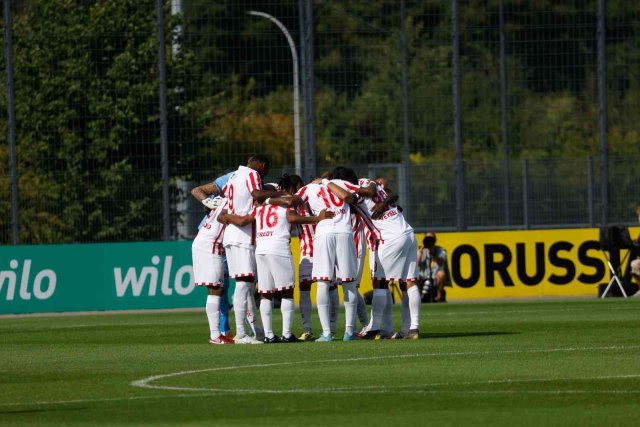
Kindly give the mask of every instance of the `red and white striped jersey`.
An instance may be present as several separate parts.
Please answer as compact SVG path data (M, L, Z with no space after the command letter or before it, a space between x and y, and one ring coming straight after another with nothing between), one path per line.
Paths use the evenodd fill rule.
M308 204L313 215L318 215L321 210L333 211L335 216L331 219L321 221L316 225L315 235L342 233L352 233L352 225L351 210L349 204L344 202L334 194L325 186L321 184L308 184L296 193L304 202ZM330 181L352 193L356 192L358 188L357 186L342 180L336 179Z
M300 243L300 257L313 257L313 241L315 234L316 224L298 224L298 231ZM304 202L304 204L298 206L295 210L299 215L304 216L313 216L313 215L308 204Z
M380 219L373 219L373 223L380 232L383 241L390 241L405 234L413 233L413 229L406 221L403 215L398 209L396 204L390 204L386 209L383 215ZM376 203L385 200L388 196L383 187L376 183L376 195L372 198L364 198L364 205L371 216ZM364 187L369 186L371 182L376 182L366 179L360 179L359 184Z
M287 256L291 254L290 246L291 230L291 226L287 219L287 208L275 205L262 205L254 208L251 214L255 218L256 228L256 254L269 254Z
M253 208L253 200L252 191L262 189L262 184L259 173L253 169L244 166L240 166L223 188L222 192L228 200L228 211L233 214L242 216L250 213ZM254 244L254 225L250 224L240 227L230 224L226 228L224 235L224 245L250 245Z
M223 234L225 229L225 225L217 221L218 217L223 209L227 208L227 199L223 199L225 200L215 209L209 212L193 243L194 247L204 251L220 255L224 255L223 242Z

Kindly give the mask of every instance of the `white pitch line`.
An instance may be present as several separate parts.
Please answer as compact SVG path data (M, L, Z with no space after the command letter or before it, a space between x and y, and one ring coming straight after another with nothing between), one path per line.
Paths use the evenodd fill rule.
M590 351L601 351L625 349L633 349L640 348L640 346L623 346L589 347L562 348L548 349L514 350L482 351L470 352L426 353L364 357L359 358L333 359L310 361L291 361L266 364L238 365L177 372L152 376L131 382L130 385L136 387L152 389L180 391L204 391L249 393L253 393L255 389L219 389L192 387L164 386L149 384L152 382L162 379L179 376L208 372L257 368L280 366L287 366L300 364L313 363L356 362L389 359L411 358L418 357L441 356L460 356L498 354L548 353L557 352ZM280 393L284 391L280 390L266 390L258 390L259 393Z

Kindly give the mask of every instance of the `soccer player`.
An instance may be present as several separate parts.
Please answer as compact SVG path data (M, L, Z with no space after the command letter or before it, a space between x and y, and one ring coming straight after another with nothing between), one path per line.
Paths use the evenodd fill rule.
M317 280L317 308L323 332L316 342L332 342L330 323L329 286L336 277L343 287L345 312L345 331L343 341L350 341L358 338L354 330L356 318L356 290L354 282L357 272L355 245L352 234L353 226L349 203L357 202L356 186L342 179L346 174L347 168L337 167L333 172L334 179L330 181L326 178L318 182L311 183L296 193L303 203L307 203L315 216L324 209L334 211L334 218L318 223L314 240L314 256L312 274L312 279Z
M242 344L257 344L263 342L246 334L244 324L244 319L247 313L247 306L249 297L253 298L255 275L256 277L255 250L255 228L253 223L240 226L230 222L225 229L223 242L227 257L230 277L236 279L236 286L233 302L235 312L236 330L235 342ZM281 192L262 190L262 178L268 174L269 168L269 161L265 155L255 155L250 158L246 167L241 165L229 179L222 190L228 200L227 208L230 214L240 216L247 215L253 208L254 200L260 203L270 197L277 197Z
M277 197L266 200L264 205L257 206L251 214L256 220L256 257L258 276L258 287L261 298L260 310L265 330L265 343L286 342L284 343L301 342L296 336L291 334L294 311L293 295L294 289L294 275L293 260L290 247L291 227L293 223L301 226L316 224L325 219L333 218L333 213L322 210L318 216L301 216L291 209L287 209L292 205L292 197ZM273 293L280 290L282 296L281 307L283 322L283 331L281 339L274 335L272 328ZM290 186L284 191L290 194L294 193L294 188Z
M381 234L381 240L377 251L373 253L372 266L372 275L374 286L374 292L372 308L372 322L369 331L364 334L363 338L373 338L380 333L380 322L383 315L388 319L387 312L390 316L389 296L385 285L390 281L398 281L402 290L403 306L403 325L399 333L394 334L392 338L419 339L419 315L421 300L420 292L417 284L416 263L415 253L417 246L413 229L406 221L395 203L397 195L381 185L373 182L368 183L360 183L374 188L371 183L375 184L375 193L372 198L365 199L365 205L371 215L374 224Z
M216 197L207 204L211 209L192 244L192 256L195 282L196 286L207 286L208 294L206 305L206 312L209 324L210 332L209 343L214 344L233 344L234 340L221 334L220 327L220 311L221 301L224 297L224 250L222 244L222 237L225 226L216 220L226 205L226 199Z

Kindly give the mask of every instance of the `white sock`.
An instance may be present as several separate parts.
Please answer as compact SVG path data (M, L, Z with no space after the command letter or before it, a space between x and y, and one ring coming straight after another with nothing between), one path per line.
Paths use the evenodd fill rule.
M264 331L265 337L269 338L273 338L274 336L272 322L273 301L263 298L260 302L260 312L262 320Z
M356 296L357 292L355 283L342 283L343 291L344 302L345 312L345 335L352 335L355 330L357 314L357 298Z
M411 317L410 319L409 304L409 300L407 291L402 291L402 327L401 331L403 334L407 334L410 327L410 323Z
M249 288L253 284L240 281L236 281L236 286L233 297L233 302L236 327L236 337L241 338L246 335L244 323L247 312L247 296Z
M217 339L220 335L219 325L220 317L220 311L219 307L220 303L220 296L214 295L208 295L206 302L206 312L208 320L210 331L210 339Z
M330 315L329 292L329 282L325 281L317 281L317 290L316 303L319 317L322 328L322 332L324 336L329 336L331 332L330 325Z
M299 307L303 323L303 327L305 331L310 332L312 331L311 314L312 305L311 302L311 291L300 291L300 302Z
M253 333L254 337L258 337L258 332L257 328L260 323L260 319L257 315L257 308L255 300L255 288L254 284L250 284L250 286L247 292L247 311L246 318L250 328Z
M330 330L332 334L336 334L336 328L338 317L340 304L339 299L339 293L337 287L333 289L330 289L329 293L330 307Z
M383 315L383 320L381 332L384 332L389 335L392 335L394 330L393 325L393 298L391 293L389 289L385 289L386 293L386 300L387 300L385 308Z
M381 330L382 319L386 308L387 302L387 295L388 291L385 289L373 289L372 310L372 317L371 330Z
M281 310L283 322L283 326L282 335L286 338L290 338L291 334L292 325L294 317L294 303L292 298L283 298L281 301Z
M357 287L356 288L357 315L360 322L363 327L369 323L369 319L367 307L363 297L359 291Z
M409 287L407 292L408 294L410 318L410 329L419 329L419 322L421 302L421 296L419 291L418 286L414 285L415 286Z

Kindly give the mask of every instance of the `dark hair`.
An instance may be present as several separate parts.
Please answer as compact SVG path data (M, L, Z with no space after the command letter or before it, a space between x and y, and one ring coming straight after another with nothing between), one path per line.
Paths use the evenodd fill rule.
M262 163L267 165L271 165L270 164L269 160L266 155L260 154L256 154L258 155L254 155L249 158L248 163L256 162L258 163Z
M357 176L353 170L349 168L341 166L337 166L332 173L334 179L339 179L350 182L357 185L358 184L358 180Z
M304 185L304 182L300 176L294 174L290 175L285 173L279 180L278 185L280 189L286 191L291 189L295 189L298 184Z

